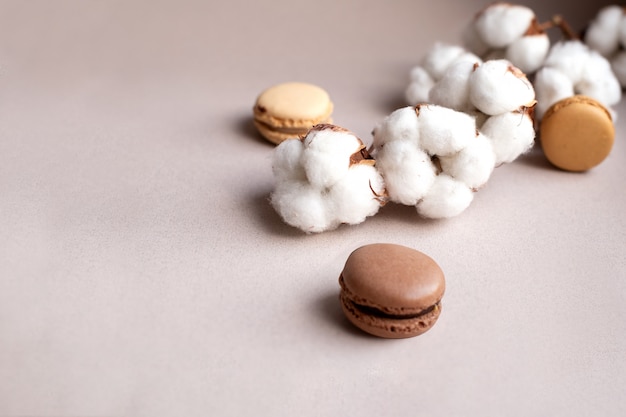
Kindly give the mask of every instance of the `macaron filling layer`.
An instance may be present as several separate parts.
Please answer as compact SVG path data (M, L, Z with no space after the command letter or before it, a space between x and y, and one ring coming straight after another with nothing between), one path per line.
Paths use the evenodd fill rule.
M265 122L259 120L255 120L255 124L256 123L271 131L279 133L288 134L292 134L296 135L301 134L305 134L309 130L310 126L294 127L285 127L275 126Z
M353 324L369 333L382 337L393 338L402 338L415 336L423 333L433 326L437 320L441 312L441 306L440 302L424 310L419 313L399 315L386 313L373 307L358 305L348 298L343 291L340 296L342 308L347 317Z
M407 320L419 318L428 314L440 307L440 302L437 303L421 311L416 313L398 314L394 314L388 313L379 309L375 307L364 305L358 304L348 299L346 301L350 303L355 309L362 313L366 315L384 319Z

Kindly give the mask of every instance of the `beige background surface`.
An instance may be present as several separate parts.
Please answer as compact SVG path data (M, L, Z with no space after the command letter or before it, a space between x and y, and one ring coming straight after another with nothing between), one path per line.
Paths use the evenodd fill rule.
M626 416L626 192L626 104L620 103L616 147L603 165L585 174L562 173L548 166L539 149L497 170L466 212L450 221L422 221L412 208L390 205L362 224L308 237L282 223L267 202L272 187L271 148L251 127L251 108L258 92L272 84L293 80L313 82L328 90L335 103L334 122L352 130L369 143L372 126L400 105L410 68L436 41L459 42L460 30L486 2L474 1L227 1L0 1L0 416L376 416ZM337 277L349 253L361 244L390 241L420 249L437 260L448 277L442 316L434 329L417 338L393 341L368 337L349 326L339 309ZM605 2L528 1L544 21L559 12L579 31Z

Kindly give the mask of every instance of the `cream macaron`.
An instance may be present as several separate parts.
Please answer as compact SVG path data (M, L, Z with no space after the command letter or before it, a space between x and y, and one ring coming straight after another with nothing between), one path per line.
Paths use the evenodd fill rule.
M315 125L332 123L331 115L333 110L333 104L328 94L324 89L312 84L300 82L288 82L273 86L263 91L257 98L254 108L254 124L262 136L274 144L278 144L287 139L299 137L307 133L310 128Z

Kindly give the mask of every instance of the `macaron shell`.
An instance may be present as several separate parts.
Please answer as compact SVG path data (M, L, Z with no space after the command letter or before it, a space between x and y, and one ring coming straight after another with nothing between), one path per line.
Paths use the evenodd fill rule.
M391 244L371 244L356 249L349 257L344 267L340 281L344 287L344 291L350 295L354 301L359 304L373 307L389 314L409 314L421 312L439 302L443 296L445 289L445 280L442 270L434 260L421 252L404 246Z
M349 298L342 291L341 298L342 309L345 315L351 323L360 329L370 334L384 338L392 338L396 339L413 337L424 333L430 329L436 322L439 317L441 310L440 304L437 304L434 309L423 315L415 318L403 319L384 318L367 314L357 309Z
M610 114L607 109L594 99L584 96L573 96L555 103L545 114L540 124L540 131L539 138L545 156L553 165L564 170L576 172L586 171L600 164L609 154L614 144L615 130Z
M290 82L277 85L269 88L260 94L254 107L254 114L255 120L273 127L282 128L304 127L309 128L316 124L328 122L333 109L333 105L327 92L321 88L312 84L296 82Z

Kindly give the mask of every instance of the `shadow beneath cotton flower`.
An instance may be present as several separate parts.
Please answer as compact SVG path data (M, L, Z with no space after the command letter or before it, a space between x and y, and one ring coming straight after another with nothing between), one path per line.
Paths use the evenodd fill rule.
M519 156L515 162L538 168L550 170L554 170L555 168L546 158L543 152L539 143L535 143L535 144L531 150L524 154Z
M387 203L385 206L381 207L378 213L375 217L389 221L389 220L398 221L409 224L423 224L429 222L428 220L418 214L415 206L410 206L393 203Z
M255 210L257 223L265 232L286 237L300 237L304 235L303 232L283 222L279 215L270 204L270 190L263 190L258 192L250 197L250 204Z

